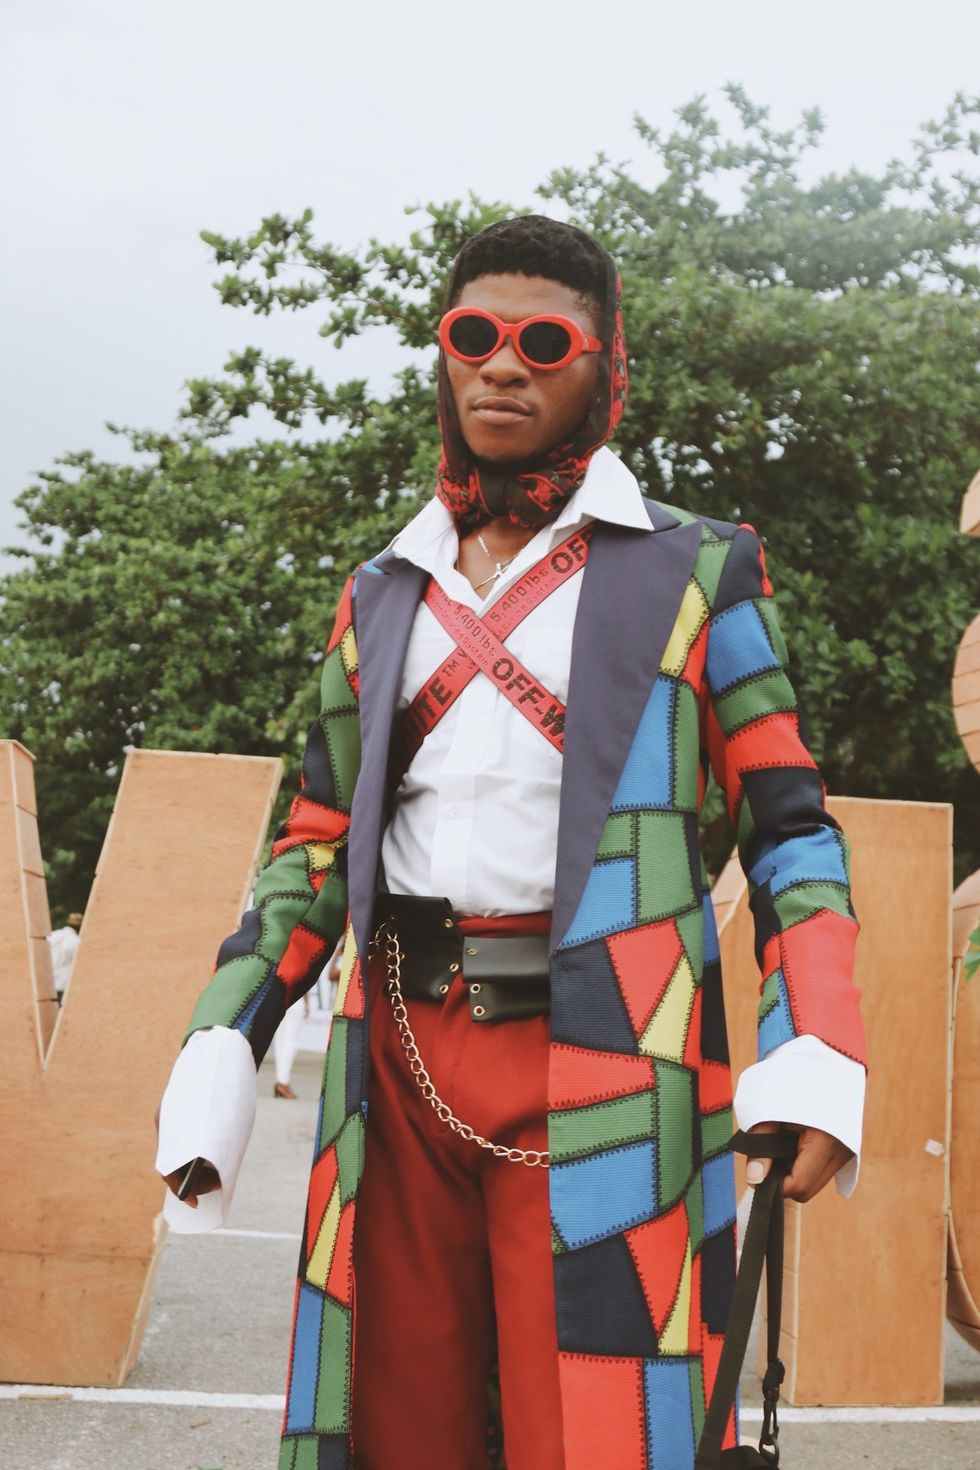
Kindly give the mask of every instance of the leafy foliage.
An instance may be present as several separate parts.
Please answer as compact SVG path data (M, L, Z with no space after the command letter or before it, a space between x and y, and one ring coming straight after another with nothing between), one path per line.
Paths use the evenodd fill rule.
M959 502L980 450L976 405L980 311L980 180L966 168L980 151L980 100L961 97L878 177L855 170L804 184L802 164L823 130L816 112L783 132L735 86L733 137L698 98L665 135L635 120L651 161L642 176L601 156L590 169L558 169L539 190L547 206L602 237L621 263L631 356L631 402L617 446L649 494L705 513L754 523L764 536L816 750L835 793L956 802L962 865L980 864L980 789L952 726L948 683L957 641L978 603L978 547L956 533ZM418 227L403 245L375 241L350 253L315 238L312 213L269 217L245 240L202 234L223 273L216 287L225 304L254 312L312 311L321 336L338 345L367 332L389 333L410 352L384 396L357 379L329 388L312 369L252 347L231 357L220 378L191 380L177 429L165 434L122 431L141 459L136 466L70 454L19 498L32 543L25 565L1 584L0 704L5 729L35 751L54 896L62 907L83 903L125 748L131 745L283 754L294 769L314 698L315 664L342 576L386 540L430 491L437 453L432 345L447 271L464 238L510 209L473 198L417 209ZM233 426L263 408L282 426L282 437L241 448L228 442Z

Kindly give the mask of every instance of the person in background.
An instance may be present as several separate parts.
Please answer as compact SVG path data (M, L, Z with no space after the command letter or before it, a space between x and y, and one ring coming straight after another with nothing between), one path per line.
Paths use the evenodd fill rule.
M79 933L83 920L83 914L76 912L68 913L64 926L51 932L48 936L57 1000L61 1006L70 978L75 958L80 942Z

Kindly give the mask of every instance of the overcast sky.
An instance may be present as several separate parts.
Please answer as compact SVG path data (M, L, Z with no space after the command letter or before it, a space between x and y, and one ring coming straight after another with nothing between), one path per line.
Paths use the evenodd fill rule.
M173 421L185 378L216 373L230 348L251 341L314 363L327 378L379 374L376 345L355 342L341 354L317 337L312 314L268 322L219 306L201 227L231 234L247 231L266 213L315 209L317 234L342 245L406 233L404 205L476 193L525 206L552 167L587 164L598 151L648 167L630 121L637 110L656 126L669 126L674 108L703 91L722 108L721 86L737 80L785 127L811 104L822 109L829 127L813 172L878 166L906 147L919 122L941 113L957 88L976 90L980 49L980 6L973 0L825 0L821 6L704 0L665 7L652 0L558 0L472 5L463 0L385 0L340 6L320 0L3 0L0 28L0 115L4 225L0 235L0 542L20 541L12 498L60 453L84 447L118 457L122 446L103 430L104 420L163 429Z

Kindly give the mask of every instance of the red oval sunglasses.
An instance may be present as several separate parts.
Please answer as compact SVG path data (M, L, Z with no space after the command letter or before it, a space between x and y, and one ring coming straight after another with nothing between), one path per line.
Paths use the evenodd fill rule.
M509 338L519 357L530 367L541 370L556 370L568 365L582 354L602 351L602 342L588 335L573 319L558 315L535 315L516 323L507 323L488 311L472 307L457 307L445 314L439 323L439 340L445 351L458 360L470 364L479 364L493 356Z

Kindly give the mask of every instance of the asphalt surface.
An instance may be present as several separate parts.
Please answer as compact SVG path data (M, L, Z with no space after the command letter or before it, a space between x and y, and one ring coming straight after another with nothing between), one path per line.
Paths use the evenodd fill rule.
M140 1358L121 1395L107 1394L104 1403L42 1396L44 1389L30 1389L30 1397L0 1399L0 1470L275 1470L281 1412L273 1403L283 1392L294 1277L321 1063L319 1056L301 1052L294 1070L295 1103L273 1099L271 1067L262 1067L257 1123L227 1230L253 1233L168 1238L164 1253L153 1310ZM969 1422L843 1424L814 1421L804 1410L801 1423L789 1412L783 1424L783 1459L789 1470L845 1470L872 1465L878 1470L977 1470L980 1465L980 1419ZM949 1331L946 1407L980 1406L980 1356ZM744 1434L752 1434L751 1409L759 1400L757 1381L750 1372L743 1382ZM151 1401L158 1392L183 1391L189 1402ZM222 1406L201 1396L236 1394L235 1406ZM150 1401L127 1402L132 1393Z

